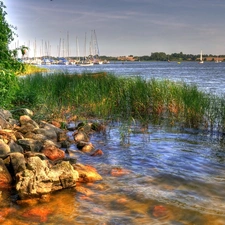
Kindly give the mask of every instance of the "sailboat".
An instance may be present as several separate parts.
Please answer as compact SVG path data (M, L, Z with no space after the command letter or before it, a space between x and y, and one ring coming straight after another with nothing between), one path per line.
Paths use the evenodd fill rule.
M92 63L89 57L86 57L86 34L85 32L85 37L84 52L84 57L82 61L80 62L78 62L80 63L76 65L83 66L93 66L94 65L93 61Z
M200 64L204 63L203 59L202 58L202 52L201 50L200 57L200 61L199 62Z

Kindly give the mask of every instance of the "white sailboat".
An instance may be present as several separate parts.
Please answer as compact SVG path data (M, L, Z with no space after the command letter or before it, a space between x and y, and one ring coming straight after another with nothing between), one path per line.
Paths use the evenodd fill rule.
M200 64L204 63L203 59L202 58L202 52L201 50L200 57L200 61L199 62Z
M83 66L93 66L94 65L92 61L91 63L91 59L90 61L89 57L86 57L86 34L85 32L85 36L84 51L84 56L83 60L79 62L80 63L76 65Z

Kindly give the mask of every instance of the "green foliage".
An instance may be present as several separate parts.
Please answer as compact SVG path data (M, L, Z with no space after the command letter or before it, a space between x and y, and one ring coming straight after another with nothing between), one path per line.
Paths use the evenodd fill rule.
M8 70L0 70L0 107L3 108L8 108L12 106L12 102L15 98L16 94L18 90L18 80L15 74Z
M17 61L14 57L15 55L15 51L13 51L9 50L8 46L14 39L14 35L16 35L13 29L17 29L16 28L8 24L5 17L7 14L5 10L6 7L5 6L1 0L0 3L0 48L0 69L9 69L15 71L13 72L22 71L23 69L23 65Z
M225 112L224 110L225 100L199 91L195 85L188 85L184 83L178 83L167 80L158 80L154 79L148 80L144 80L139 77L135 78L130 78L118 77L100 72L100 73L77 75L79 74L55 73L46 75L38 74L19 79L19 90L13 103L19 107L28 107L37 113L40 117L61 118L65 118L69 115L75 115L86 118L95 117L112 120L130 121L134 120L142 122L143 125L151 122L168 125L178 125L187 127L204 129L205 128L210 130L217 129L223 133L225 129Z

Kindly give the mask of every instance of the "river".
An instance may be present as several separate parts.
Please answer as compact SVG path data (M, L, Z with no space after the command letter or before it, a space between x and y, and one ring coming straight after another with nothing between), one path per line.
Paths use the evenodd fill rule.
M40 204L38 207L44 210L51 209L51 213L43 218L24 217L27 208L11 203L14 197L10 192L5 200L4 205L8 204L16 211L12 217L7 219L4 224L65 224L70 225L74 224L107 225L147 225L151 224L158 225L225 225L225 141L220 137L197 132L193 130L180 130L179 128L163 127L156 125L150 125L143 130L136 122L128 126L114 123L108 125L106 134L94 134L91 138L91 142L105 153L101 156L91 157L76 150L76 146L70 146L79 162L93 165L103 177L103 181L85 185L87 195L71 190L65 190L53 194L50 202ZM67 66L48 66L49 68L65 70L71 73L94 72L104 71L112 73L118 76L140 76L144 79L168 79L197 85L201 90L223 96L225 92L224 82L225 78L225 63L209 63L199 64L195 62L183 62L179 63L155 62L115 63L111 62L110 64L98 65L91 67ZM124 172L120 177L111 172L116 170ZM73 135L70 131L68 135Z

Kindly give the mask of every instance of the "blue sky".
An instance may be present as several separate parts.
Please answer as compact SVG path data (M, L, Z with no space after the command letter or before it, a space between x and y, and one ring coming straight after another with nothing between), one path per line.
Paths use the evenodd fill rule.
M7 20L12 25L17 26L16 32L19 36L12 45L30 45L31 53L36 39L37 52L41 52L46 45L50 46L51 54L57 56L59 47L60 38L67 44L69 35L69 54L76 56L77 50L76 39L78 40L80 56L84 54L85 32L87 43L90 39L92 30L95 30L98 42L100 55L114 56L131 55L131 54L136 56L149 55L153 52L164 52L168 54L182 52L186 54L199 54L201 50L206 54L225 54L225 30L224 26L225 16L225 0L110 0L23 0L3 0L6 6Z

